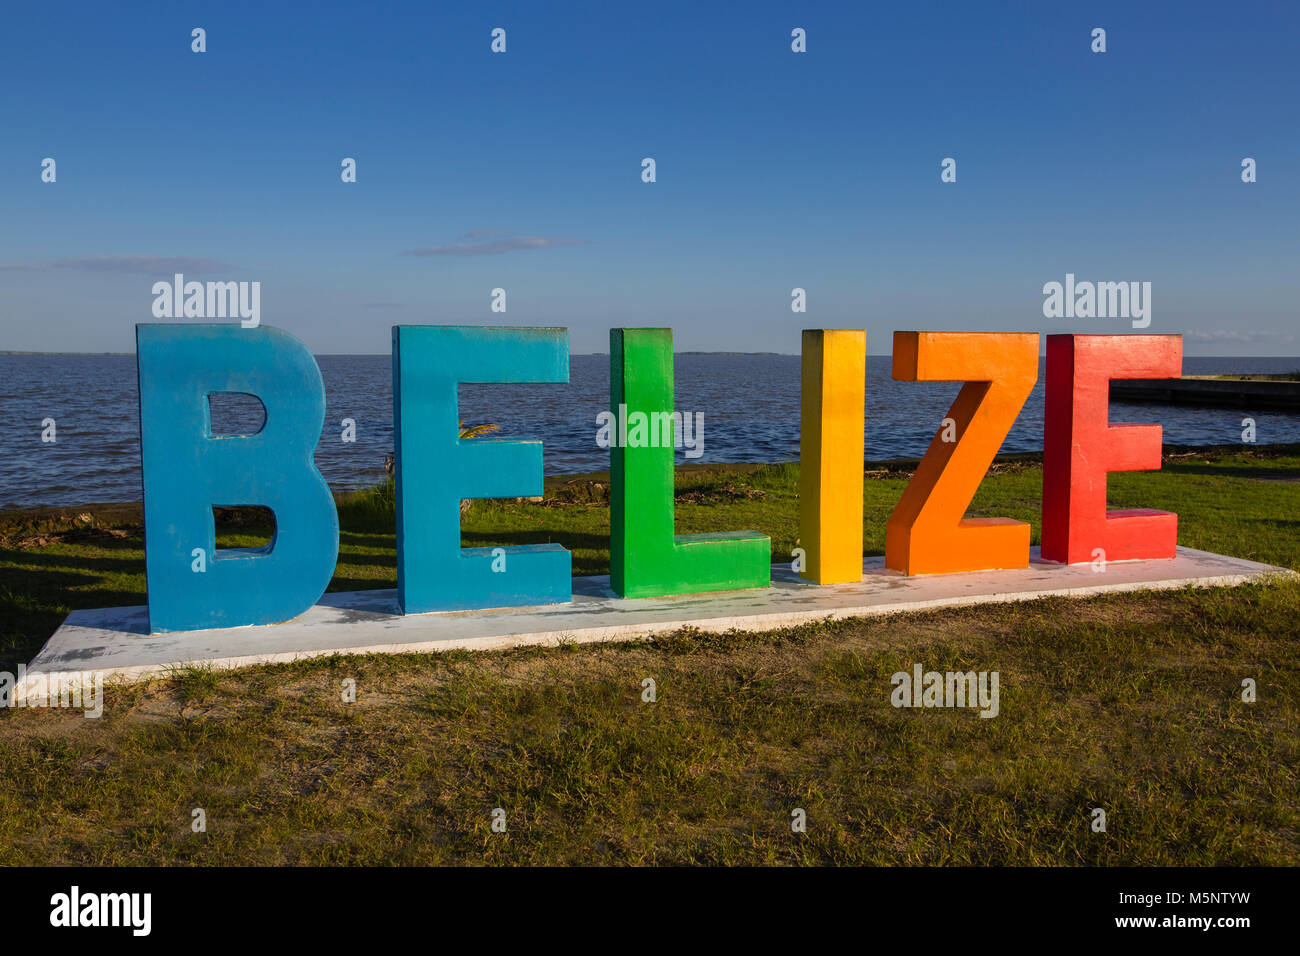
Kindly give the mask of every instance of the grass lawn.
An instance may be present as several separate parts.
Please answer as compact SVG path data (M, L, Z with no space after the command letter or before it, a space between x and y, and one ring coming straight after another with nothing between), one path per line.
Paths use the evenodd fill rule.
M333 658L229 672L195 671L110 690L101 720L49 709L0 711L0 863L459 863L1300 864L1300 584L1283 580L1240 587L1027 602L716 636L687 631L646 642L481 653ZM28 660L72 608L145 603L138 505L0 515L0 670ZM1300 569L1300 445L1168 451L1163 471L1111 476L1111 507L1159 507L1180 513L1180 544ZM550 480L542 503L477 502L463 521L465 546L557 541L573 551L575 575L608 571L605 476ZM686 468L678 474L678 532L752 529L771 534L776 560L788 556L797 535L796 466ZM395 586L391 495L382 489L340 503L341 551L332 591ZM928 670L998 670L1001 678L1001 715L987 721L966 710L892 708L890 674L921 664ZM1038 522L1041 470L1032 456L1007 456L985 480L969 513ZM909 475L905 462L870 467L864 489L867 552L882 553L885 522ZM241 512L222 516L221 546L257 545L269 531ZM1091 832L1092 808L1106 809L1107 832ZM1241 701L1242 679L1257 681L1258 702ZM793 809L807 812L807 833L791 832ZM193 809L206 811L206 833L191 832ZM344 679L356 680L356 703L340 699ZM657 701L642 702L643 679L656 681ZM491 831L493 809L505 811L506 833Z

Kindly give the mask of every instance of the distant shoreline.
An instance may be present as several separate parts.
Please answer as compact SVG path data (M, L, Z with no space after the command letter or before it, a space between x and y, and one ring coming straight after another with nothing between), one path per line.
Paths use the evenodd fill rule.
M89 352L67 351L13 350L0 350L0 356L25 356L30 355L53 356L134 356L136 352ZM737 351L693 351L676 351L674 355L722 355L745 356L779 356L798 357L798 353L785 353L766 351L743 352ZM390 357L391 352L379 353L312 353L317 357ZM593 353L571 353L571 357L586 356L609 357L607 351ZM874 357L889 357L887 354Z
M0 356L103 356L107 357L134 356L136 352L99 352L20 350L0 350ZM787 353L767 351L720 351L689 350L673 352L678 356L760 356L799 357L801 353ZM1225 355L1184 353L1185 358L1251 361L1256 360L1294 360L1300 364L1300 356L1252 355ZM364 357L387 358L392 357L390 352L370 353L312 353L316 358L350 357ZM575 353L570 357L609 357L607 352ZM869 358L891 358L893 353L868 353ZM1044 353L1040 353L1040 359L1045 357Z

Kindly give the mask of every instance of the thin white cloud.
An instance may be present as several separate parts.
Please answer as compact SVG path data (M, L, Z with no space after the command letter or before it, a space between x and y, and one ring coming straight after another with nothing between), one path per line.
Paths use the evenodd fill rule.
M177 273L204 274L228 272L231 268L228 264L205 258L145 256L93 256L89 257L70 257L43 263L25 264L0 264L0 271L34 271L67 270L117 274L163 276Z
M1184 333L1186 339L1199 342L1229 342L1246 343L1269 342L1292 342L1297 340L1295 333L1270 330L1254 330L1224 329L1222 330L1195 330Z
M508 236L498 239L451 244L403 251L400 255L424 257L441 256L455 256L460 257L502 254L514 251L542 249L570 245L587 244L587 240L551 237Z

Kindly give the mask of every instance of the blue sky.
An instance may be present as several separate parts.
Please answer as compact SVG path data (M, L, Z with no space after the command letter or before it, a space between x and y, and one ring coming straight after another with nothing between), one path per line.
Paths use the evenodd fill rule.
M673 325L678 349L797 351L801 327L867 327L870 352L887 353L894 328L1124 332L1126 320L1044 319L1042 284L1065 278L1152 282L1152 332L1185 332L1187 354L1300 355L1300 5L1277 3L746 3L290 4L10 5L0 46L0 349L131 351L134 322L153 321L151 285L178 258L188 279L260 280L263 323L286 328L318 352L387 352L393 323L568 325L573 352L605 351L610 326ZM808 313L790 312L791 288L807 289ZM340 182L341 158L357 159L358 182ZM492 288L507 289L507 314L489 311ZM957 183L940 183L942 158L957 159ZM1107 53L1090 52L1092 28L1107 29ZM191 53L191 28L207 30L207 53ZM808 53L790 52L792 28L806 29ZM507 30L507 53L489 51L493 27ZM1245 156L1258 161L1258 183L1240 182ZM40 161L57 160L57 183L40 182ZM656 158L657 183L641 182L641 159ZM473 256L445 248L480 243Z

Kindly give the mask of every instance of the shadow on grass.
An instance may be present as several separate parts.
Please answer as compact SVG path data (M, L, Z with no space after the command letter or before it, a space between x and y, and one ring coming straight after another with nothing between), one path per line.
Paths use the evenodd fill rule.
M1173 474L1206 475L1218 478L1230 478L1273 481L1300 481L1300 468L1267 468L1251 465L1233 465L1222 463L1196 463L1166 462L1161 470Z
M142 554L138 545L126 545L122 550L134 550L138 555L130 558L115 558L84 556L62 551L30 550L0 552L0 565L18 564L50 569L47 573L53 577L60 568L76 569L88 573L138 575L143 576L145 568ZM20 569L6 567L0 573L0 587L6 578Z

